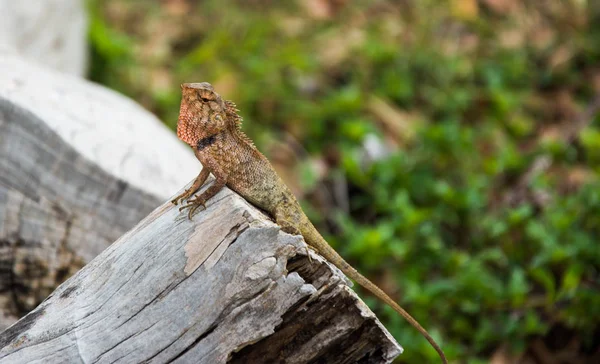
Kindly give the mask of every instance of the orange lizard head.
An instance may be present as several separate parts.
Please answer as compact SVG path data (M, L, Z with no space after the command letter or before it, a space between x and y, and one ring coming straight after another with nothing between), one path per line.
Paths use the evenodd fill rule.
M228 104L223 100L219 94L215 92L211 84L204 82L202 83L185 83L181 85L182 91L182 98L177 128L177 135L181 140L194 147L200 140L223 131L228 127Z

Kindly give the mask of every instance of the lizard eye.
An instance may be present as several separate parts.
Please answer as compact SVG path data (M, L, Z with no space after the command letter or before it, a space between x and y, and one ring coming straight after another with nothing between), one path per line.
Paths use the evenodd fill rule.
M204 102L209 102L210 100L209 99L205 97L201 97L201 100Z

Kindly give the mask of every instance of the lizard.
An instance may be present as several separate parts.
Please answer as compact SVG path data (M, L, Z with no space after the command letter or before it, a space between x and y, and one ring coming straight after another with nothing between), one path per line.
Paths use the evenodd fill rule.
M177 127L177 137L192 147L195 155L203 167L190 187L171 201L175 205L181 204L180 211L188 209L188 219L201 207L205 209L205 203L223 188L227 186L251 203L271 215L284 232L294 235L302 235L309 247L332 263L345 274L368 290L402 316L423 335L438 353L443 363L448 362L441 348L429 334L416 320L381 289L361 274L341 257L320 234L305 214L296 198L276 172L268 160L255 146L241 128L242 119L236 106L233 102L222 98L213 88L209 82L185 83L181 85L182 97ZM191 198L205 183L211 172L215 178L213 182L203 193Z

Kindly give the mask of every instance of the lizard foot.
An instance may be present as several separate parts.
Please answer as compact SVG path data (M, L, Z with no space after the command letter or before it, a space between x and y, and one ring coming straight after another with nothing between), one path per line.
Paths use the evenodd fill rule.
M184 200L185 200L191 196L194 192L193 193L191 187L190 189L186 189L183 193L179 195L172 200L170 201L175 205L177 205Z
M203 199L199 199L201 198L197 197L192 200L188 201L189 202L185 205L179 208L179 212L189 208L188 214L188 218L191 220L194 213L202 206L202 210L206 209L205 202L207 202Z
M317 254L319 254L319 250L312 246L307 244L306 247L306 252L309 262L312 263L313 261L311 257L310 252L312 251Z
M308 258L310 264L312 264L313 261L312 260L310 253L310 249L308 245L306 247L306 254Z

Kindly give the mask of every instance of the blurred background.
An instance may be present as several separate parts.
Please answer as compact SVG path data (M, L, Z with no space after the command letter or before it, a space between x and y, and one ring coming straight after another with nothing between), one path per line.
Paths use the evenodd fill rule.
M88 3L90 56L88 78L134 98L173 129L177 124L181 82L210 82L221 95L236 102L244 119L243 128L276 167L324 236L348 261L397 300L435 337L451 360L468 363L600 363L600 5L590 0L451 0L364 1L326 0L288 1L98 0ZM435 362L438 356L420 334L388 307L356 288L406 350L398 361L410 363Z

